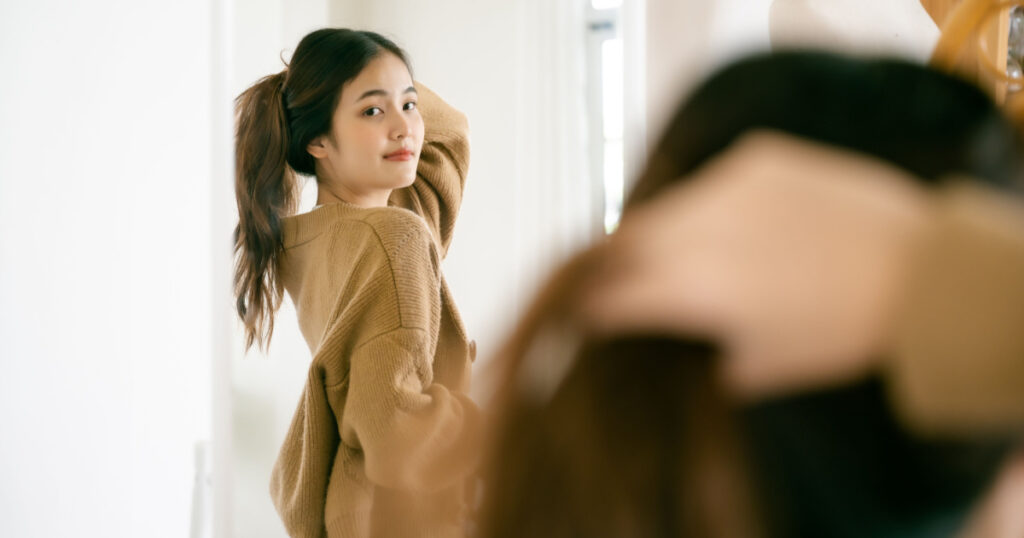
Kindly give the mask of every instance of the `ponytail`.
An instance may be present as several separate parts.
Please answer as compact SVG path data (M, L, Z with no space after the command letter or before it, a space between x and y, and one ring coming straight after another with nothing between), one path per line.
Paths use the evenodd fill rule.
M264 348L268 345L273 329L273 316L283 296L283 289L278 279L282 245L281 219L294 213L297 198L295 174L286 161L289 146L287 117L283 97L283 89L287 70L261 79L236 98L235 192L240 219L234 234L236 261L234 280L237 313L245 325L247 350L255 343Z
M408 65L405 53L390 40L373 32L327 28L311 32L300 41L285 71L259 80L236 98L235 190L240 220L234 234L236 260L234 283L237 312L245 327L247 350L255 343L266 349L273 331L273 317L283 297L283 287L279 280L281 259L283 255L282 219L293 214L297 208L298 193L296 174L315 176L316 161L305 149L314 138L330 132L333 114L340 98L341 88L360 73L370 61L384 51L392 53Z

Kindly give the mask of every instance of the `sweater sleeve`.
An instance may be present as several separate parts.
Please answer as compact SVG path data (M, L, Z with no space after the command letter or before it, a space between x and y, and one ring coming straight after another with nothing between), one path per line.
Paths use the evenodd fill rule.
M271 474L270 494L272 500L289 536L295 538L321 538L326 536L324 518L327 484L339 440L338 430L333 415L324 411L329 406L321 371L311 367L308 380Z
M444 258L451 241L455 223L460 207L469 165L468 125L464 115L446 103L425 85L415 83L419 95L418 106L425 124L425 135L415 182L411 186L393 191L389 204L411 210L426 220Z
M348 398L341 426L343 437L355 439L363 451L367 478L376 485L407 491L427 492L449 486L466 477L478 462L481 421L479 409L467 396L430 381L430 337L425 330L402 328L376 338L360 347L352 357Z
M372 310L359 316L393 320L383 324L392 328L360 339L349 355L347 369L348 381L344 409L334 409L342 442L362 451L367 479L380 486L408 491L430 491L449 486L466 477L477 465L481 427L480 413L474 402L464 394L434 381L434 360L441 328L441 283L439 263L431 236L420 219L406 212L397 213L392 210L376 226L387 256L385 271L390 274L386 287L366 292L373 296L366 301Z
M917 261L896 336L893 358L888 373L891 396L898 414L915 430L936 433L978 433L1024 427L1024 205L1017 200L970 185L958 185L945 192L939 204L937 230Z

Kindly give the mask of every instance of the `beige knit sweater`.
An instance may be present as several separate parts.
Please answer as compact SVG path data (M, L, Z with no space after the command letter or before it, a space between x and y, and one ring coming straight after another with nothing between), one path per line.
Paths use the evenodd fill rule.
M394 192L387 208L363 208L339 202L284 220L283 230L285 251L280 274L285 288L295 305L303 335L313 355L305 387L271 476L271 496L289 534L294 537L461 536L467 510L468 482L477 462L481 421L478 407L466 396L475 349L466 334L438 265L450 242L468 167L467 127L465 117L419 84L419 107L427 127L416 182L410 187Z

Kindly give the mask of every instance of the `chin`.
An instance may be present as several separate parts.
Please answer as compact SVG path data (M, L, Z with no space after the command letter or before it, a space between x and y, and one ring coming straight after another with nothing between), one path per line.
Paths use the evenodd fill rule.
M403 188L411 186L415 182L417 174L413 173L408 176L402 178L397 182L397 186L394 188Z

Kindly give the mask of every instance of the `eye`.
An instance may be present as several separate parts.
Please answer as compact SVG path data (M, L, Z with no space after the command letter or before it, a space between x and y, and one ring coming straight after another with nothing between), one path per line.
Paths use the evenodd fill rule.
M376 116L384 112L378 107L372 107L365 110L362 115L367 117L371 117Z
M409 101L411 102L407 102L403 107L403 110L413 110L417 108L417 102L413 101Z

